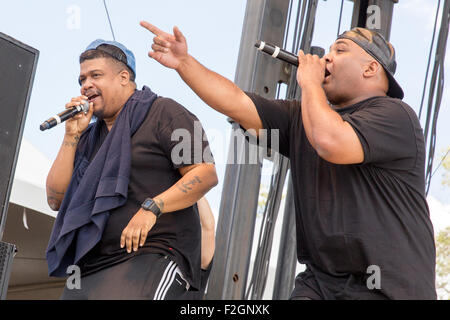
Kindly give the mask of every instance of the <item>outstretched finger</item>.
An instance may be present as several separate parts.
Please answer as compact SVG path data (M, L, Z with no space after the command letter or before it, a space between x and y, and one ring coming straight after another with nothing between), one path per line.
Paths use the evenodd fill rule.
M177 41L181 41L183 42L185 41L185 37L184 36L177 26L176 25L173 29L174 34L175 38Z
M161 30L155 26L146 21L142 21L141 20L140 25L148 30L157 36L161 36L166 38L169 39L174 39L174 36Z
M145 21L141 21L140 24L141 26L145 28L151 32L156 35L163 33L164 32L155 26Z

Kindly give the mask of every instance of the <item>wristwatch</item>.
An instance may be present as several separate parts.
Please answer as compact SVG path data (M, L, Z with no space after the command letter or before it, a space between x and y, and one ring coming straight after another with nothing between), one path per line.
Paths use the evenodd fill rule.
M142 208L147 211L151 211L154 215L155 213L156 218L159 218L162 214L161 210L160 209L157 205L155 201L151 198L146 198L142 204L141 205Z

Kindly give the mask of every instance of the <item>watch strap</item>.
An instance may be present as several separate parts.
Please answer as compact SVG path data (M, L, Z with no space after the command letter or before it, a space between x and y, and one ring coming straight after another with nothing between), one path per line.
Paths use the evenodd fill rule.
M156 218L159 218L162 214L161 210L160 209L156 203L152 198L148 198L146 199L145 199L141 206L144 210L149 211L151 211L154 215L155 213Z

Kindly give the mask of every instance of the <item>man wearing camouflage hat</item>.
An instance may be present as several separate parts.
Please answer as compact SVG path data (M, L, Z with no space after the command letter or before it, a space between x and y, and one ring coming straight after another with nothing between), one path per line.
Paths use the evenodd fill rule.
M355 28L340 35L323 58L299 52L297 80L302 92L301 101L270 100L253 93L244 92L230 81L204 67L187 53L186 39L175 26L173 36L146 22L141 22L142 26L156 35L149 56L167 67L175 69L186 83L212 108L232 118L245 129L267 129L269 136L272 129L279 129L279 152L290 159L296 215L297 249L298 262L306 265L306 270L297 276L290 299L436 299L435 282L435 249L433 229L425 196L424 169L425 153L423 132L415 112L403 100L403 90L394 78L396 66L394 47L378 33L364 28Z

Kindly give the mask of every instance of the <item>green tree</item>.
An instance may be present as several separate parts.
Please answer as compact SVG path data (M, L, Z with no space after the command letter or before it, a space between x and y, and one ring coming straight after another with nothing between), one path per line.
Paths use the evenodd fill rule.
M436 251L436 287L438 295L438 299L450 300L450 227L448 227L435 235ZM442 161L441 165L444 169L444 172L442 176L442 185L450 188L450 147L443 151L440 161Z
M445 229L441 231L435 236L436 248L436 287L439 299L443 299L450 300L450 226Z
M442 163L441 165L444 169L443 177L442 182L443 185L446 186L450 187L450 146L443 154L443 155L441 158Z

